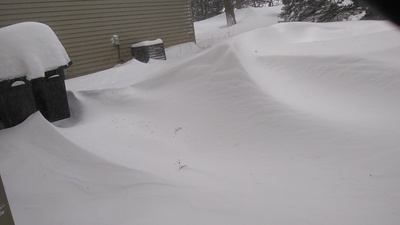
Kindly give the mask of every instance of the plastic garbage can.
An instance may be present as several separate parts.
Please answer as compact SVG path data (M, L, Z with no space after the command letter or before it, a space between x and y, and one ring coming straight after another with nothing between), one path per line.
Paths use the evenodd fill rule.
M2 122L4 127L6 128L14 126L22 122L32 114L37 111L34 97L32 91L31 82L24 77L21 77L12 79L0 81L0 119Z
M70 113L68 101L66 92L65 83L65 70L66 66L60 67L58 69L45 72L45 76L38 78L32 80L32 87L33 93L37 107L45 118L50 122L56 121L70 117Z

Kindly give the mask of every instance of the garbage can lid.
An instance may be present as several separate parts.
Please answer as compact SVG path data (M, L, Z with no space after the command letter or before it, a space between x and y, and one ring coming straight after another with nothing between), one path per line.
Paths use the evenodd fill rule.
M148 40L137 43L131 45L132 48L139 47L149 46L158 44L162 44L163 43L162 39L159 38L155 40Z
M28 80L44 76L44 72L56 69L61 66L68 65L71 60L56 35L50 27L44 24L35 22L24 22L0 28L0 81L25 76Z

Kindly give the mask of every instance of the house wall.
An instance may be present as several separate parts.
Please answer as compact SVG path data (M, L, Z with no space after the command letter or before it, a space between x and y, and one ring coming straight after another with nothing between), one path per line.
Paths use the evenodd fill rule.
M79 76L113 67L119 63L118 52L117 48L110 43L112 35L117 34L120 39L121 56L124 61L131 59L130 45L138 42L160 38L164 41L165 47L187 42L195 41L194 30L190 9L190 0L0 0L0 27L7 26L18 22L33 21L45 23L52 28L66 49L73 63L67 72L67 78Z

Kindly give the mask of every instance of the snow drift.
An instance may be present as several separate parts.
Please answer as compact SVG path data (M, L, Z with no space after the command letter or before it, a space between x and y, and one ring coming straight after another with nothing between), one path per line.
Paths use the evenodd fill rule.
M133 60L121 66L85 77L67 80L72 117L52 125L44 120L38 112L18 127L0 131L0 168L16 224L261 224L379 224L394 225L400 222L399 209L400 167L397 161L400 155L399 127L400 67L397 61L400 55L400 32L388 23L368 21L319 24L304 23L278 24L243 33L183 60L155 61L145 64ZM263 13L275 13L275 9L265 9ZM138 77L134 71L148 71ZM208 26L212 26L218 21L215 17Z

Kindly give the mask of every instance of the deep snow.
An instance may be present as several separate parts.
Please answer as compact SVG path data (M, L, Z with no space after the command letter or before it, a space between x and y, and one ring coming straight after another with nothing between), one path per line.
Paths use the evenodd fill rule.
M400 105L398 100L400 96L400 33L398 28L385 21L357 21L320 24L308 23L277 23L276 15L280 8L244 9L237 12L239 24L227 29L222 15L195 24L199 47L191 43L167 49L167 61L150 61L147 65L133 60L117 67L83 77L67 80L68 95L72 114L71 118L50 125L38 112L19 126L0 131L0 168L16 224L169 224L173 225L188 224L274 224L305 224L396 225L400 223L400 166L398 162L400 155Z
M44 24L36 22L24 22L1 28L0 29L0 81L15 78L25 75L28 80L40 77L44 77L45 72L56 69L59 67L68 65L70 63L70 59L63 46L52 29L48 26Z

